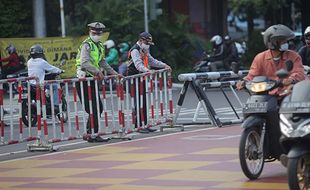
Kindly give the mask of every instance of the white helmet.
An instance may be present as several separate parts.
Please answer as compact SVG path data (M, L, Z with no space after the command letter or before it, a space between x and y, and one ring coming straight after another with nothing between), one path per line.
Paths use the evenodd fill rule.
M223 40L221 36L220 35L216 35L212 37L210 41L210 42L215 44L217 46L221 44L222 44Z
M305 29L304 34L304 38L306 43L309 44L310 44L310 26L309 26Z
M108 49L109 49L115 46L115 44L113 40L108 40L104 42L104 44L107 48Z

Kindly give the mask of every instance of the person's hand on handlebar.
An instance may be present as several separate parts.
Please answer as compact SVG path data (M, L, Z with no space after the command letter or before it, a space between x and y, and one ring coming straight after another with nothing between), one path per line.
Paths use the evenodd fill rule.
M239 90L243 89L245 85L245 81L243 80L239 80L236 85L236 89Z

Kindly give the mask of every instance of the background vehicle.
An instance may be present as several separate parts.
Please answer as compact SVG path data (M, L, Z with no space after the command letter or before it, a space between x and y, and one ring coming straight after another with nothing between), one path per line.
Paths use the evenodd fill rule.
M30 117L32 118L29 118L28 113L28 94L27 90L22 91L24 92L22 99L22 119L23 123L27 126L29 126L29 119L31 122L31 126L34 126L37 122L36 98L36 90L33 86L29 89L31 89L30 96L30 107L31 112ZM62 104L62 110L61 114L58 107L54 107L54 113L56 117L57 117L60 121L62 116L63 117L63 121L67 123L68 117L68 111L67 100L66 102L63 86L61 85L62 87L60 91L60 95ZM45 89L46 105L46 110L47 118L51 118L52 116L52 110L51 99L49 91L49 87ZM50 80L57 79L58 75L60 74L48 73L45 77L45 79ZM27 84L23 83L24 88L22 89L27 89Z
M280 141L286 152L288 152L288 161L287 165L288 179L288 183L291 190L303 190L310 189L310 122L310 80L305 80L296 84L293 89L292 94L286 97L283 101L281 105L280 112L280 123L281 131L283 135Z

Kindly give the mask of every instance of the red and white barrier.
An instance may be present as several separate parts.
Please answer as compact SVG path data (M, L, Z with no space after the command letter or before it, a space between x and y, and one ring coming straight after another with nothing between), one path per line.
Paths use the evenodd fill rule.
M95 118L93 114L97 112L99 135L110 135L116 133L127 134L148 127L152 127L167 122L173 113L172 94L172 83L170 71L164 70L159 70L152 73L148 73L120 78L117 76L109 76L100 81L93 77L79 79L77 78L45 81L41 86L37 81L36 88L35 100L31 100L30 80L37 80L32 77L27 77L12 79L0 80L0 145L10 144L34 140L38 137L50 142L57 142L82 138L82 135L87 133L87 119L88 115L84 104L85 100L89 102L91 134L94 134ZM22 117L23 107L23 102L27 102L28 108L29 127L25 128ZM59 101L59 117L56 113L53 100L54 92L53 85L57 84L57 89ZM96 106L92 105L91 81L95 82L96 99ZM31 105L35 104L35 109L37 123L31 127L31 115L34 111ZM86 100L84 96L83 81L87 84L88 99ZM9 99L4 94L3 85L9 85ZM17 99L13 99L13 84L17 84ZM23 99L25 88L28 92L27 99ZM99 99L102 103L103 111L100 115L100 110ZM77 85L80 86L81 97L79 99ZM4 108L9 109L9 114L4 114ZM147 110L146 114L142 113L145 108ZM5 127L5 123L9 123L9 127ZM23 87L22 83L28 84Z

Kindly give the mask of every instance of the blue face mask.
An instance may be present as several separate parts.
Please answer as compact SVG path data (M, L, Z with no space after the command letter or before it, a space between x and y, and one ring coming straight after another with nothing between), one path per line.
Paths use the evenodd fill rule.
M289 44L287 42L282 44L281 45L279 49L279 51L283 52L288 50L289 48Z

